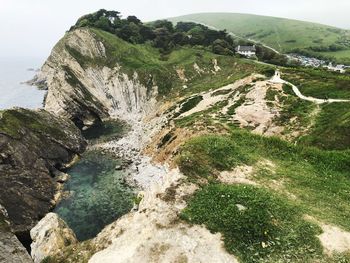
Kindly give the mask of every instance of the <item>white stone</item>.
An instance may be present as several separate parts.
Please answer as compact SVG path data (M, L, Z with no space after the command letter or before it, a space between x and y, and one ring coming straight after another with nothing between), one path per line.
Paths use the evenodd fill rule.
M38 224L30 231L30 235L33 241L31 245L31 255L35 263L41 262L44 258L48 256L53 255L59 252L65 247L71 244L77 243L77 240L73 232L62 219L59 218L57 214L53 213L48 213L44 218L40 220Z

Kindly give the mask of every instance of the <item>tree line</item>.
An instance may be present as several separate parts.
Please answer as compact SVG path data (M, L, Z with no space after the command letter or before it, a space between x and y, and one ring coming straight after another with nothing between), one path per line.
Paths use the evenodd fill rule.
M215 30L211 29L206 26L192 22L179 22L174 26L172 22L165 20L159 20L151 23L145 24L135 16L129 16L123 19L119 11L109 11L102 9L94 13L86 15L78 19L75 25L71 27L70 31L82 27L91 27L98 28L111 33L126 41L135 44L142 44L148 42L153 46L157 48L164 54L170 53L176 46L184 46L188 45L193 46L199 45L211 49L213 53L224 55L235 55L234 47L238 45L252 45L249 41L235 40L224 30ZM257 55L260 60L274 64L283 65L287 63L286 58L262 46L257 45Z

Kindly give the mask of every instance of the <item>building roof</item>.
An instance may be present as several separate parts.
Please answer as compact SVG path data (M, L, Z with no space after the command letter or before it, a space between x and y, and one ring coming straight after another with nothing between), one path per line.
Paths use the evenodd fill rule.
M236 51L247 52L247 51L254 52L256 51L255 45L251 46L241 46L239 45L236 49Z

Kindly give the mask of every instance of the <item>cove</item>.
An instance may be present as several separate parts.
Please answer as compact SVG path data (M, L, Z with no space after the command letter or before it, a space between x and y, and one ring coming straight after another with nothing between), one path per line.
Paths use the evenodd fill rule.
M80 161L71 168L66 171L71 177L65 184L65 190L68 194L68 197L62 200L56 207L54 211L63 219L76 234L78 240L83 241L95 237L103 228L131 210L133 203L134 193L132 188L125 183L125 173L122 171L118 171L114 168L120 165L121 161L112 156L96 150L90 150L83 154ZM90 131L91 139L100 137L101 133L105 136L111 136L102 127L102 131L95 128L96 133ZM117 127L109 129L117 137L119 132Z

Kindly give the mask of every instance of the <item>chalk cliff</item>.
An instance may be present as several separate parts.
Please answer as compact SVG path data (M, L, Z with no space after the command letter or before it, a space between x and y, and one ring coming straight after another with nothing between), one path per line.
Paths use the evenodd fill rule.
M45 82L48 89L48 94L45 103L45 109L54 113L65 116L71 119L79 126L88 126L109 116L115 116L125 118L134 118L150 111L155 103L155 98L157 94L157 87L155 86L149 89L140 83L137 72L127 75L120 64L109 65L108 61L111 59L102 40L99 39L92 30L86 29L78 29L68 33L54 48L51 54L43 66L37 77L37 82L41 83Z

